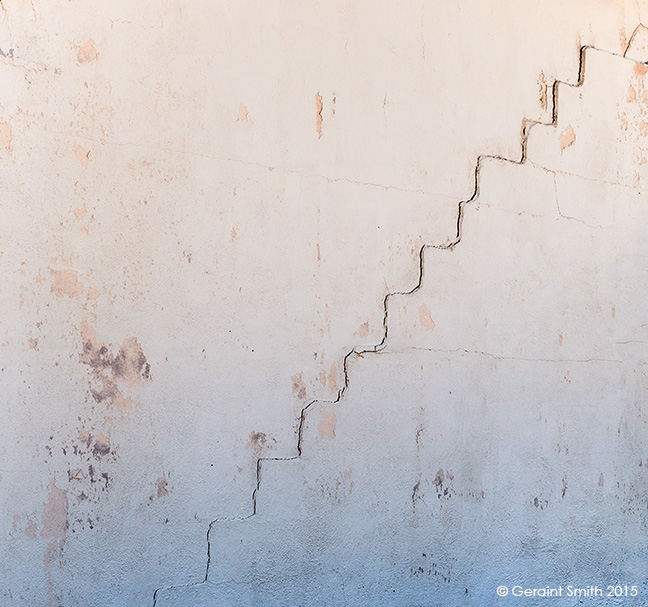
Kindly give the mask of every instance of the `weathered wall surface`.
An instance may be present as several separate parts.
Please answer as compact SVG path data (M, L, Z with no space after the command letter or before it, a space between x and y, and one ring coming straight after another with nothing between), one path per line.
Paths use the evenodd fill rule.
M0 8L0 149L2 306L0 464L2 606L262 605L491 604L498 584L641 583L645 578L645 310L648 253L645 247L646 77L646 31L636 2L406 3L103 2L2 0ZM523 118L550 123L557 113L556 125L523 127Z

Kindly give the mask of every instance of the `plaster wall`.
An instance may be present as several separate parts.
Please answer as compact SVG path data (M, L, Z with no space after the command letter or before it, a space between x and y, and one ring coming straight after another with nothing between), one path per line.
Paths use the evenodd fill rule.
M407 2L138 2L2 0L0 11L0 233L1 297L0 604L10 606L492 604L499 583L645 582L645 291L646 75L647 37L636 2Z

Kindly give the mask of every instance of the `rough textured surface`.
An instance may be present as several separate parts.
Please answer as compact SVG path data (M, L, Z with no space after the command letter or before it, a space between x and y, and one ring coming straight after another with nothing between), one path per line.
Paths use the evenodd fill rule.
M541 577L582 558L582 575L594 573L615 545L619 547L606 575L641 578L643 518L642 297L646 259L641 236L646 124L645 65L645 33L636 3L582 2L451 3L250 3L2 0L0 8L0 201L1 332L0 531L2 535L0 604L56 607L153 605L172 605L419 604L440 590L443 604L487 604L499 579ZM595 45L629 58L587 53L585 85L575 90L561 88L557 126L528 129L528 160L523 166L477 159L485 154L519 160L521 119L552 120L554 79L578 82L581 46ZM388 321L389 335L382 353L346 356L356 344L380 344ZM463 210L457 247L457 206L473 194L478 165L479 197ZM410 296L384 298L415 287L424 263L423 286ZM474 551L494 550L497 572ZM563 527L579 542L565 541Z

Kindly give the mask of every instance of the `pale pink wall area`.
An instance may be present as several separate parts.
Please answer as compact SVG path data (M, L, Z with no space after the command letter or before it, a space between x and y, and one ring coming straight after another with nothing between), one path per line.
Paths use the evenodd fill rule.
M601 575L609 582L645 578L641 503L644 480L644 252L648 37L641 2L354 2L148 1L4 0L0 1L0 309L0 607L425 604L434 595L447 604L491 604L497 584Z

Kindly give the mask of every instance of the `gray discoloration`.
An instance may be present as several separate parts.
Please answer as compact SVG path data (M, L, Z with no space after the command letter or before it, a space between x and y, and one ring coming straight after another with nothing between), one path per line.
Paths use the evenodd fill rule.
M87 365L91 368L95 386L91 388L91 394L97 403L114 406L119 410L129 409L132 405L131 399L123 394L122 385L126 386L129 391L134 384L142 380L147 380L151 378L150 366L137 339L133 337L127 338L115 355L105 344L96 342L96 332L84 320L82 327L83 350L79 358L80 362Z
M157 487L157 496L158 498L166 496L169 494L168 488L168 482L164 474L162 477L158 478L156 483Z
M257 454L261 452L266 445L268 441L266 434L262 432L252 431L249 436L249 438L246 446L251 449Z

